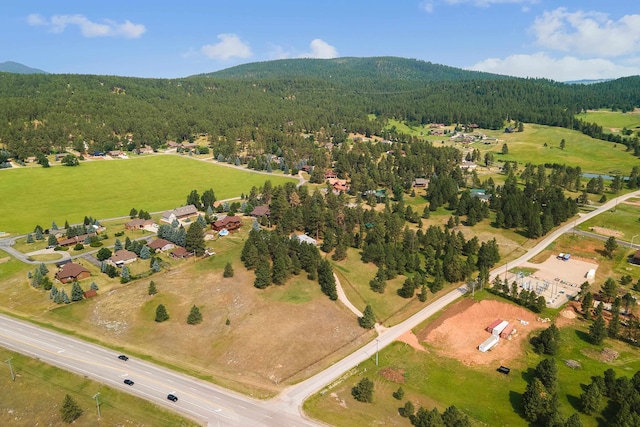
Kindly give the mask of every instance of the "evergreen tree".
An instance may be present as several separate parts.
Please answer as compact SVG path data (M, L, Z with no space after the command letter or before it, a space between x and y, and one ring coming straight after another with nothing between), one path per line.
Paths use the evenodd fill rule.
M54 285L52 285L49 295L49 298L53 300L54 300L57 294L58 294L58 290L56 286Z
M131 279L130 272L129 268L125 265L122 267L121 274L121 283L128 283Z
M55 221L56 220L53 220L51 226L51 230L58 230L58 227Z
M77 418L81 416L83 412L74 399L68 394L66 394L61 407L60 412L62 419L65 423L70 423L74 422Z
M615 238L616 237L610 236L605 243L604 247L606 256L610 258L613 258L614 253L617 248L618 248L618 244Z
M423 283L421 286L421 291L419 295L418 296L419 301L422 302L426 302L427 298L427 288L426 284Z
M55 236L56 235L50 234L48 235L47 244L49 246L56 246L57 244L57 240Z
M91 291L92 290L97 290L95 291L99 290L99 288L97 284L93 281L90 286Z
M153 272L157 272L156 273L161 271L161 264L159 258L155 257L153 257L151 262L150 265Z
M322 260L318 265L317 271L318 277L318 281L321 287L322 292L326 295L332 300L337 300L338 297L337 292L335 279L331 265L328 260Z
M455 406L451 404L442 414L442 421L446 427L472 427L468 416L463 413Z
M354 387L353 387L351 392L353 397L360 402L371 403L373 400L374 383L366 377L365 377Z
M554 355L558 353L559 347L560 333L558 329L555 324L551 324L550 327L542 331L533 341L534 346L537 352L545 354Z
M74 281L72 287L71 296L71 300L75 302L75 301L79 301L83 299L83 291L80 285L77 281Z
M234 271L231 263L229 262L227 262L224 269L223 276L225 278L229 278L234 276Z
M588 415L594 415L599 411L601 403L602 394L598 385L594 382L593 382L587 386L585 392L581 394L580 399L580 405L583 412Z
M155 282L153 280L151 281L150 282L148 288L148 295L154 295L158 293Z
M187 323L191 325L198 324L202 322L202 315L200 311L196 305L193 305L187 318Z
M270 285L271 285L271 281L270 266L268 261L262 259L258 261L255 272L256 276L254 283L254 287L260 289L264 289Z
M611 306L611 318L608 325L608 336L611 338L617 338L620 328L620 305L621 301L620 298L616 298Z
M164 305L162 304L161 304L157 306L156 310L155 321L158 322L163 322L169 319L169 315Z
M602 287L601 292L602 297L607 301L610 301L616 297L618 292L618 286L616 282L613 278L609 277L605 281Z
M556 362L554 358L547 358L539 362L535 369L536 376L542 383L545 387L548 393L552 394L556 392L558 379L557 376L557 367Z
M583 424L578 413L574 413L566 420L563 427L583 427Z
M589 328L589 338L591 342L596 345L600 345L604 339L607 334L607 330L606 325L601 313L596 319ZM602 306L602 304L599 305Z
M38 241L40 241L44 239L44 235L42 229L40 228L36 228L35 233L35 239Z
M131 219L136 218L138 214L138 211L134 208L133 207L130 211L129 215Z
M411 401L407 401L401 411L400 410L400 415L406 418L410 417L414 415L415 409L414 405Z
M117 237L114 243L114 252L117 252L123 249L123 246L121 242Z
M372 329L375 325L376 322L372 307L369 305L367 305L363 313L363 316L358 319L358 322L361 327L367 329Z
M38 268L42 276L46 275L49 271L49 270L44 263L40 263Z
M70 300L65 290L66 289L62 289L60 293L61 298L61 302L67 304L71 303L70 302Z
M586 292L586 293L583 298L581 304L582 310L584 314L585 319L590 319L591 317L591 311L593 307L593 296L590 292Z
M142 259L149 259L151 256L151 251L149 247L150 246L144 245L140 250L139 257Z
M530 422L534 422L544 419L547 409L546 391L541 381L537 378L533 378L532 382L529 382L523 395L523 406L525 418Z
M26 242L27 244L31 244L35 242L34 241L33 234L31 233L29 233L26 238Z
M393 397L398 400L402 400L404 396L404 391L402 387L400 387L395 391L392 393Z

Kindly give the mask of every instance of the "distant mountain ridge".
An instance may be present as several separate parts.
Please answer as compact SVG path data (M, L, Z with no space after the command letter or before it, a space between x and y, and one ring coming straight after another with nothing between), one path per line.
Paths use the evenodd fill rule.
M468 70L433 63L420 60L397 57L343 57L332 59L315 59L305 58L276 60L244 64L210 73L201 74L193 77L207 77L241 79L277 79L314 78L344 83L349 83L355 80L388 80L403 81L409 83L419 82L423 83L445 81L495 80L514 78L508 76Z
M0 72L6 72L20 74L48 74L47 72L39 69L34 68L15 62L7 61L0 63Z

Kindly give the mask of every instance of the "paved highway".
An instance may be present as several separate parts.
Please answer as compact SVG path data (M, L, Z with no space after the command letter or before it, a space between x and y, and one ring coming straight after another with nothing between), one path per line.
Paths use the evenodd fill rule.
M21 353L30 355L43 361L94 379L182 413L208 426L313 426L321 424L303 418L299 409L305 399L365 360L375 357L376 352L390 344L406 331L416 326L466 293L466 288L458 288L432 302L422 310L403 322L391 328L380 327L378 338L311 378L287 389L271 401L258 401L250 398L150 363L130 358L127 362L117 359L117 352L21 321L0 315L0 345ZM525 254L507 264L511 267L515 267L535 256L566 231L602 212L610 209L623 200L640 195L640 190L613 200L554 231ZM179 397L179 402L170 402L165 398L169 392ZM507 265L495 269L491 273L492 277L507 270ZM123 385L124 378L129 378L136 383L132 387Z

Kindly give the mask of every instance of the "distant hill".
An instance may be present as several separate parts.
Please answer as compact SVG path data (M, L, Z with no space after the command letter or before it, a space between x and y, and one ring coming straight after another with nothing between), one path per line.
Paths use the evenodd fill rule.
M6 72L20 74L49 74L41 69L32 68L22 64L10 61L0 63L0 72Z
M563 83L570 84L590 84L606 82L614 80L615 79L584 79L580 80L566 81Z
M244 64L215 72L199 75L220 78L249 79L282 79L313 78L350 84L354 81L370 80L421 83L448 81L494 80L510 78L506 76L461 69L419 60L396 57L345 57L332 59L310 59L306 58L277 60Z

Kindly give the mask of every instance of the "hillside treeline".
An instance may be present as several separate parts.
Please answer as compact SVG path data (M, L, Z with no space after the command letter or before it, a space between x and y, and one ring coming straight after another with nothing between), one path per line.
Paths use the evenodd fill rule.
M629 110L640 104L640 76L591 85L567 85L545 80L496 77L492 80L482 73L453 74L450 81L440 70L435 77L426 78L426 70L412 71L391 64L392 72L374 75L363 70L352 69L338 78L322 78L318 73L256 77L197 76L181 79L150 79L88 75L27 75L0 73L0 139L5 149L18 159L62 150L70 144L81 151L105 151L123 146L130 149L145 145L158 147L168 140L184 141L198 135L207 135L218 152L239 150L237 145L254 154L277 154L278 150L292 152L292 161L310 160L312 148L300 135L304 133L316 136L315 143L344 141L348 131L381 136L386 118L395 118L414 123L476 124L485 128L500 129L506 119L574 128L597 137L603 137L602 128L575 120L574 114L586 109L606 107ZM630 138L625 143L637 145L637 137ZM403 72L412 78L398 78Z

